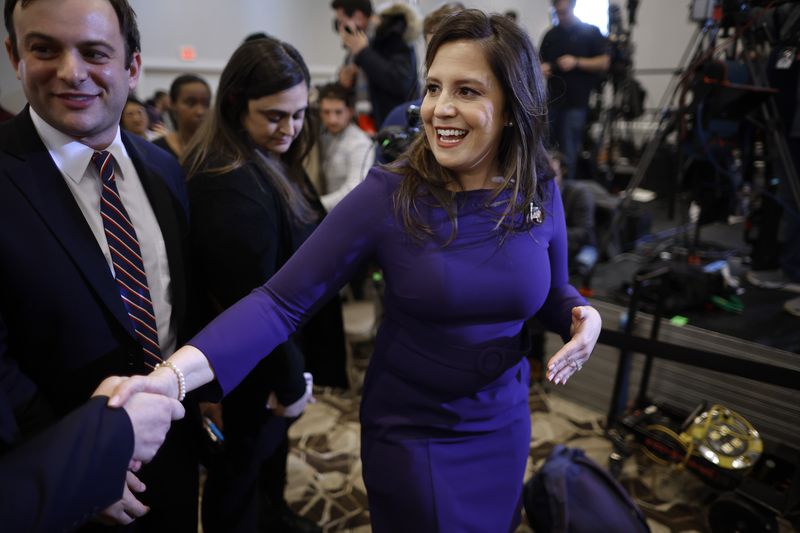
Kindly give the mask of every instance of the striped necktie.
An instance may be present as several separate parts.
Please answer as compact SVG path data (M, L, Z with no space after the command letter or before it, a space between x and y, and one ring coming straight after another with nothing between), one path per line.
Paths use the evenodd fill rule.
M119 195L115 178L113 157L108 151L94 152L92 160L101 177L102 187L100 212L120 295L133 325L136 336L143 349L145 356L145 364L151 368L162 360L158 339L157 325L140 248L136 233Z

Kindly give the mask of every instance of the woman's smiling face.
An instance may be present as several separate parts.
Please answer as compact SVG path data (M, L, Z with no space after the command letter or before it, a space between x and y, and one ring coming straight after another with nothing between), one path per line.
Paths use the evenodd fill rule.
M448 42L439 48L428 72L426 93L420 110L428 142L438 163L454 172L464 189L490 188L489 179L499 174L498 152L505 122L505 96L502 88L486 59L483 50L477 41L461 41Z

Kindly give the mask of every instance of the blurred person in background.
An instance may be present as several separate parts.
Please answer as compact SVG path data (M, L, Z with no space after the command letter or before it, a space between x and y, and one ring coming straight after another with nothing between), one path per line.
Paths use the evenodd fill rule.
M582 138L589 111L589 97L611 64L606 41L598 28L580 21L574 14L576 0L553 0L552 6L559 23L545 33L539 50L542 70L548 80L550 135L555 148L563 153L567 169L566 180L575 179L578 156L582 147Z
M149 128L149 121L145 105L134 96L129 96L122 113L120 120L120 126L124 129L143 138L148 138Z
M196 132L209 110L211 97L211 90L207 82L195 74L186 74L178 77L172 82L170 90L171 112L175 125L175 130L169 132L164 136L155 140L154 144L169 152L178 159L182 156L185 148Z
M334 25L347 52L345 63L339 74L339 83L355 93L356 112L368 114L371 119L368 124L359 121L360 126L369 133L374 133L390 111L400 103L417 97L419 92L417 72L417 61L414 44L420 33L421 23L414 9L407 4L393 3L380 12L376 25L371 23L373 8L370 0L333 0L331 7L335 13ZM368 102L368 108L361 107Z
M320 87L318 96L320 117L323 125L319 149L320 167L326 188L321 200L324 207L329 211L357 185L363 180L374 161L375 155L372 141L353 121L354 112L351 94L337 82Z

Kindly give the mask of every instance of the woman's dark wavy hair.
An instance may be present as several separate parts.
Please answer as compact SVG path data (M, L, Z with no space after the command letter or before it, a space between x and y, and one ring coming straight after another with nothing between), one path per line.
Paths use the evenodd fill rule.
M505 233L530 229L531 221L523 215L532 203L541 204L538 183L547 167L547 155L544 145L547 133L546 88L537 53L527 34L517 24L500 14L486 14L479 10L469 9L454 13L440 24L427 48L426 69L430 68L437 53L443 45L457 41L472 41L477 43L483 51L487 63L500 83L504 94L506 116L513 122L513 126L503 128L498 155L504 182L487 201L487 205L492 203L502 191L507 189L512 191L510 201L497 223L497 228L503 228ZM390 168L404 176L395 197L395 207L406 229L414 238L421 240L433 235L433 230L421 216L416 203L433 195L434 203L447 211L453 228L450 240L454 238L457 231L457 209L454 192L449 189L460 187L455 175L436 161L426 135L420 135L411 145L404 158Z
M249 101L278 93L302 83L310 87L310 74L302 56L292 45L271 37L245 41L233 54L221 75L213 109L193 138L182 161L187 168L188 179L201 172L224 174L252 162L268 176L280 194L290 216L303 223L314 222L318 216L302 193L305 189L303 163L314 144L316 127L309 112L305 113L303 128L286 153L277 161L255 145L241 123L248 110Z

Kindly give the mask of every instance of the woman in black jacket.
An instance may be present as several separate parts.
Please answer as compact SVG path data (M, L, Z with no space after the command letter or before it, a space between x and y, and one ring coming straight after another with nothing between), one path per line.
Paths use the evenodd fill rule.
M269 37L245 42L236 50L222 74L214 108L185 154L192 218L192 238L195 264L216 314L222 311L270 278L314 229L325 213L301 164L312 146L315 129L309 125L308 104L309 72L301 56L291 45ZM223 400L221 420L225 437L225 451L210 465L203 501L204 531L314 531L314 524L291 514L283 498L288 441L287 428L311 393L303 374L304 363L301 338L292 338L263 360L236 390ZM318 345L307 347L311 351L324 349L325 360L344 362L344 342L338 301L319 312L325 323L313 333ZM340 371L321 370L328 384L345 385L343 365Z

